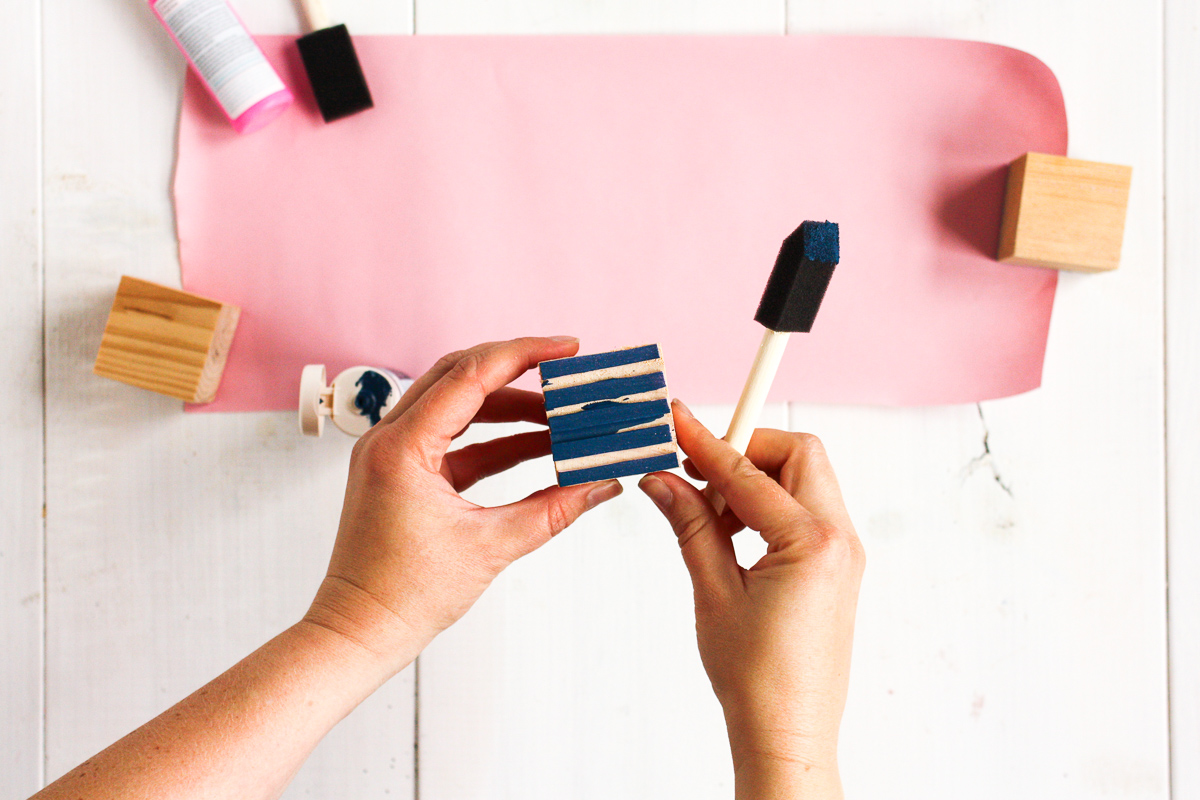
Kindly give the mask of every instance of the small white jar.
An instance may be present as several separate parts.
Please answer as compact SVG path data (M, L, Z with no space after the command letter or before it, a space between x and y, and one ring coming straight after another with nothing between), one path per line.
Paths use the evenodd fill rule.
M306 435L322 436L325 418L329 417L337 428L352 436L361 436L392 409L413 381L384 368L361 366L351 367L338 374L331 385L327 383L324 365L308 365L303 368L300 384L299 415L300 430Z

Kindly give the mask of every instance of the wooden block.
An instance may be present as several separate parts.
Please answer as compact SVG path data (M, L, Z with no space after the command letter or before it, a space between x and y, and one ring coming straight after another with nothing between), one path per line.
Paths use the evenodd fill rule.
M1115 269L1119 262L1132 171L1131 167L1079 160L1030 152L1015 160L1009 169L998 256L1001 262L1082 271L1103 271Z
M214 399L240 312L238 307L123 275L108 319L94 368L95 374L195 403L207 403Z
M539 365L550 431L552 454L560 487L673 468L679 465L672 417L659 349L656 344L598 354L546 361Z

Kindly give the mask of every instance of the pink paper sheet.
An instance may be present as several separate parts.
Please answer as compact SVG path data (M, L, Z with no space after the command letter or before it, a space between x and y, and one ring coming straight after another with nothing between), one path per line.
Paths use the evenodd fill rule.
M331 375L358 362L419 374L446 352L484 341L528 334L575 334L586 353L651 342L661 342L673 393L693 403L732 403L738 396L763 330L751 320L781 240L803 219L834 220L841 225L841 260L812 333L794 335L771 395L776 400L898 404L969 403L1038 387L1057 273L994 262L1006 163L1027 150L1065 155L1067 130L1062 94L1050 69L1027 53L989 44L935 39L836 37L360 37L355 40L377 108L327 126L319 119L290 38L269 36L260 42L298 96L298 103L270 127L247 137L235 134L190 74L182 111L175 192L184 288L243 308L217 401L203 410L293 409L302 365L323 362Z

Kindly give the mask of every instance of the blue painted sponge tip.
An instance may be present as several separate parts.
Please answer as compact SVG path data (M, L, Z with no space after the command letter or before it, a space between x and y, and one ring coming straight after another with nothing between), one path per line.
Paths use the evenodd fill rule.
M798 230L802 240L804 257L811 261L820 262L830 262L836 265L839 261L839 227L837 223L829 222L804 221L800 226Z
M832 222L805 221L783 241L754 319L770 330L778 332L806 332L810 331L834 270L839 260L839 226Z

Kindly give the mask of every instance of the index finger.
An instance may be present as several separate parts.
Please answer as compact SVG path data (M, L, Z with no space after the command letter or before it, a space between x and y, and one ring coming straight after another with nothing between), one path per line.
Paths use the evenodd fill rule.
M485 342L468 349L447 354L440 359L427 371L416 379L388 414L382 420L383 424L393 422L405 413L419 398L460 360L469 354L483 351L498 344L497 342Z
M717 438L700 423L682 403L675 401L673 408L678 443L742 522L761 533L769 543L779 542L782 538L816 522L816 518L789 494L786 489L755 466L753 462L724 441Z
M473 420L489 395L505 386L542 361L570 356L578 350L578 340L570 337L529 337L504 342L466 354L432 385L411 407L411 413L405 417L412 432L421 440L435 448L439 459L454 437Z
M803 506L817 516L849 530L853 527L844 503L836 476L820 439L813 434L788 432L772 429L756 429L745 453L756 466L768 473L778 476L778 482Z

